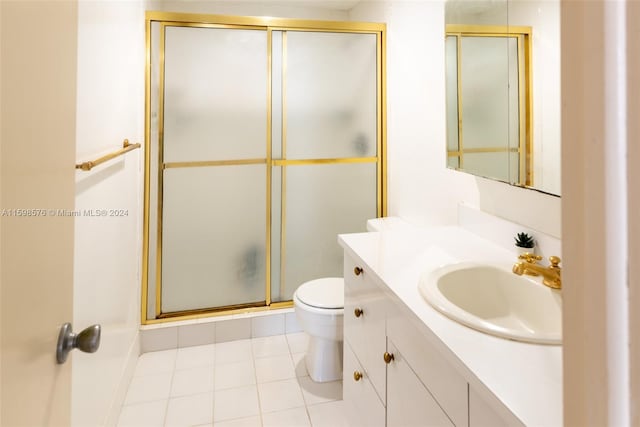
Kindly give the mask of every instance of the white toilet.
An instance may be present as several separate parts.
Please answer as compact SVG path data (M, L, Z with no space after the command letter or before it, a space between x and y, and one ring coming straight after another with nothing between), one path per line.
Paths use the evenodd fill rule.
M293 296L294 305L296 316L301 328L309 335L310 339L305 359L306 366L311 379L317 382L324 382L342 379L343 339L344 297L344 278L323 278L306 282L299 286Z

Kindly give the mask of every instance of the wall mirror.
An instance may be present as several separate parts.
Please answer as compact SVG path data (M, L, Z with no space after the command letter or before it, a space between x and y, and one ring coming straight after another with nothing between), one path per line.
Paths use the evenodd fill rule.
M447 166L457 170L560 196L561 133L560 124L560 26L558 0L447 0L445 4L445 41L447 124Z

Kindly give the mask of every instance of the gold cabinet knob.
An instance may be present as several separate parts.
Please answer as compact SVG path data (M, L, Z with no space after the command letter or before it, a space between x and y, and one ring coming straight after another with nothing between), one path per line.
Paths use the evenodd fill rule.
M391 353L385 352L383 356L384 361L388 364L392 362L394 359L394 355Z
M362 316L364 312L363 311L363 310L359 308L355 308L354 313L355 317L359 317L358 318Z
M354 269L354 273L357 277L358 276L363 273L363 269L360 267L356 266Z
M353 377L355 381L359 381L363 376L363 374L362 373L358 371L354 371L353 376Z

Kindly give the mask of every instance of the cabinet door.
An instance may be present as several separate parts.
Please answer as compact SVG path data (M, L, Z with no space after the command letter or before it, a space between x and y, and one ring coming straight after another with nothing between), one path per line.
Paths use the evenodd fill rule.
M385 427L385 409L383 404L373 387L367 374L355 356L349 344L345 340L344 349L344 361L343 370L344 374L343 387L343 398L346 418L350 426Z
M394 304L389 304L388 308L387 329L388 338L396 345L405 360L412 368L456 426L461 427L468 427L468 385L466 379L452 366L444 355L439 352L435 346L419 329L409 314L400 309Z
M506 407L497 401L497 399L484 393L479 392L470 386L469 389L469 423L470 427L520 427L524 426ZM490 404L488 401L492 401Z
M385 365L383 361L383 355L386 350L386 309L387 303L383 291L372 279L366 269L359 271L356 275L355 268L364 268L345 254L344 271L345 284L344 335L345 342L349 343L381 400L385 401Z
M455 426L433 397L392 342L388 340L388 352L395 357L387 366L387 427L409 427L414 426L418 427L435 426L440 427Z

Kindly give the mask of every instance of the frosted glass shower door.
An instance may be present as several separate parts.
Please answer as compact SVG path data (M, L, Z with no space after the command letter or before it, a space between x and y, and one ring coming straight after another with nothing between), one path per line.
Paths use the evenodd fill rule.
M192 25L177 26L166 25L164 41L163 134L160 151L162 200L161 211L161 313L171 313L215 308L265 304L267 173L266 165L267 99L267 31Z
M378 216L377 180L380 140L378 114L380 109L377 42L376 34L299 31L287 31L282 38L283 59L282 106L283 121L281 145L278 138L273 138L274 150L273 195L281 198L281 206L274 206L273 236L280 230L280 258L274 253L272 271L272 301L289 301L297 287L306 281L322 277L342 277L342 251L337 242L337 234L365 231L366 220ZM278 57L274 61L274 76L278 75Z

